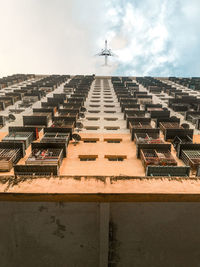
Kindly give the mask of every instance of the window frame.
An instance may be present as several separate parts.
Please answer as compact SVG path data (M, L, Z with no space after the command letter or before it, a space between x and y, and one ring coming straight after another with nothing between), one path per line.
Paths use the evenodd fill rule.
M97 126L85 126L84 128L87 130L97 130L101 127Z
M108 118L110 117L104 117L104 120L109 121L117 121L118 120L117 116L116 118L112 117Z
M120 161L124 161L124 159L127 159L127 155L104 155L104 158L108 159L108 161L118 161L116 162Z
M85 118L89 121L96 121L100 120L100 117L87 117Z
M99 141L99 138L82 138L81 141L83 141L85 143L95 143Z
M98 157L98 155L79 155L78 157L80 161L86 161L84 162L89 161L96 161L96 160Z
M104 142L111 143L121 143L123 139L121 138L104 138Z
M119 130L120 128L120 126L104 126L104 129L107 130Z
M100 113L100 110L88 110L89 113Z

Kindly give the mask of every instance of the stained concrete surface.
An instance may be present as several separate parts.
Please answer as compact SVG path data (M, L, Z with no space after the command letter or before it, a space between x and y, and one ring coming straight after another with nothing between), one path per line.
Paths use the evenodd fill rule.
M97 203L90 204L84 203L26 203L8 203L1 202L0 205L0 241L0 266L4 267L76 267L97 266L99 254L99 208Z
M115 250L112 261L118 267L148 267L200 267L200 237L200 217L199 213L200 203L116 203L111 205L111 222L112 220L114 229L113 238L114 242L111 244Z
M108 212L109 220L102 223L100 216L107 216L100 212L100 203L77 203L31 202L1 202L0 205L0 266L3 267L36 267L69 267L92 267L100 266L100 240L108 240L100 235L108 235L106 231L100 230L100 227L104 227L109 231L108 248L108 260L105 266L126 267L144 267L148 266L153 267L196 267L200 266L200 214L199 216L200 203L108 203L110 209L103 209ZM106 228L105 223L109 223Z

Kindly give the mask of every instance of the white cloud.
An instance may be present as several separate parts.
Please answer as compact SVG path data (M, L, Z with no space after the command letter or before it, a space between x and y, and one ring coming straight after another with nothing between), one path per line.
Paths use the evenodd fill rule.
M200 43L199 35L200 31L199 29L200 19L199 15L200 11L200 2L197 0L186 1L188 0L176 0L172 1L160 0L128 1L119 1L115 5L117 10L124 11L120 13L121 17L118 24L113 26L114 39L116 35L119 43L120 37L126 45L118 49L116 52L119 56L119 63L116 74L122 73L128 75L180 75L184 76L195 75L199 75L200 65L199 47Z
M140 73L140 75L146 75L152 72L155 68L159 68L159 66L163 66L164 63L171 63L176 60L176 58L173 52L173 49L169 49L166 52L166 46L170 36L168 31L167 24L167 14L166 1L157 1L157 9L154 9L153 16L151 11L150 13L147 7L153 5L153 1L150 5L150 1L145 1L148 5L141 5L138 7L133 3L127 2L125 6L123 6L124 11L120 22L114 30L113 28L113 33L115 33L113 38L122 39L126 46L116 51L119 56L119 69L123 69L127 67L130 71L130 75L135 73L136 69L138 69L137 73ZM115 17L116 13L113 12L114 19L111 17L111 21L116 21ZM120 5L123 3L119 1L118 4ZM142 58L142 62L137 59ZM130 69L133 68L133 71Z
M1 10L0 23L1 40L0 45L0 76L15 73L60 73L79 74L93 73L105 75L117 74L122 75L199 75L200 64L199 51L200 42L199 35L199 22L200 4L199 0L145 0L141 1L133 0L71 0L67 1L63 0L56 1L52 0L0 0L0 6ZM108 38L108 45L118 54L118 58L109 58L110 67L102 67L105 59L92 56L104 47L104 40Z

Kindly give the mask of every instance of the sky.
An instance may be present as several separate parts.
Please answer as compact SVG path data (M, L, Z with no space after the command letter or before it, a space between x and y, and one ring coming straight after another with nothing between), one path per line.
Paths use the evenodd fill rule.
M0 0L0 77L17 73L56 74L86 74L132 76L172 76L189 77L200 76L200 0L194 0L5 0ZM107 67L103 66L105 58L94 56L103 49L106 38L108 42L108 46L118 56L110 58Z

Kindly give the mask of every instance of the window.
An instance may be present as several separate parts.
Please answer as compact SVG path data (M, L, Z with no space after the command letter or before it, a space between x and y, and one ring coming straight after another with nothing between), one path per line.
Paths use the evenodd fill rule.
M100 100L91 100L91 102L95 103L100 102Z
M108 143L119 143L123 140L120 138L104 138L104 142L105 141Z
M97 105L94 104L90 105L90 107L100 107L100 105Z
M105 117L104 120L111 121L115 121L119 119L117 118L113 118Z
M104 107L113 108L116 106L114 105L104 105Z
M104 99L112 99L112 97L105 97L104 95Z
M98 141L94 140L85 140L82 142L87 143L96 143Z
M97 126L85 126L85 129L88 130L98 130L100 128Z
M79 155L80 162L81 161L95 161L98 157L98 155Z
M121 157L113 158L111 157L107 159L110 161L123 161L125 159Z
M105 103L113 103L115 101L111 100L104 100Z
M100 119L99 117L88 117L85 119L92 121L96 121Z
M116 126L105 126L104 129L109 130L117 130L121 128L117 126Z
M96 158L80 158L80 161L96 161Z
M88 110L89 113L99 113L101 111L97 110Z
M116 111L112 110L114 111L110 111L108 110L103 112L108 113L116 113Z
M125 155L105 155L104 157L108 159L110 161L124 161L125 158L126 160L127 156Z
M99 138L82 138L81 140L85 143L95 143L100 140L99 139Z

